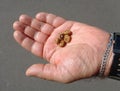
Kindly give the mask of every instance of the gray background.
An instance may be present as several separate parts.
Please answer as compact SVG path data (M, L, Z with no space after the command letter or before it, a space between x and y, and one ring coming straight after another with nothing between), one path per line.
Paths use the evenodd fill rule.
M19 15L24 13L34 17L35 13L43 11L53 13L61 16L67 19L69 19L85 23L96 26L105 30L109 32L120 31L120 0L0 0L0 91L120 91L120 82L115 80L107 79L102 80L98 79L90 79L78 81L70 84L63 84L55 82L48 81L36 78L28 77L25 76L25 70L31 65L35 63L44 62L43 60L33 55L19 46L15 41L12 36L13 32L12 25L14 21L18 19Z

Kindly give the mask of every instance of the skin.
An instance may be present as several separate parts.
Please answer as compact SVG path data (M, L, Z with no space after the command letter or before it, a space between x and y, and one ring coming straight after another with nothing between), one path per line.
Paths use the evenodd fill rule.
M19 20L14 22L13 26L14 30L15 30L13 35L15 39L21 46L29 51L35 55L47 60L49 62L46 64L41 64L43 63L38 64L34 64L27 69L26 74L28 76L32 76L48 80L50 80L65 83L69 83L78 80L91 77L97 74L98 74L100 67L102 58L104 54L110 35L106 32L101 29L85 24L78 22L67 20L61 17L57 16L56 15L44 12L39 12L41 13L36 14L35 18L31 18L30 16L24 14L19 17ZM55 40L58 36L58 34L64 31L68 30L72 31L72 38L70 42L64 47L60 47L56 44ZM111 55L107 63L107 67L105 72L105 76L107 76L109 72L110 67L110 63Z

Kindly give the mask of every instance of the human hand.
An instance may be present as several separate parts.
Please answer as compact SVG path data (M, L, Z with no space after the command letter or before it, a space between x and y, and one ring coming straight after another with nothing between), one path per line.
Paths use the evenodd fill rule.
M91 77L97 74L100 68L101 61L102 57L104 54L109 38L109 34L106 32L102 30L92 26L85 24L73 21L65 20L64 18L51 14L43 12L37 14L35 18L31 18L30 16L25 15L21 15L18 22L17 20L13 25L14 31L15 29L14 36L15 40L24 48L30 51L34 54L47 60L49 62L46 64L35 64L28 68L27 72L26 70L26 75L29 76L39 77L40 78L50 80L66 83L72 82L81 79ZM64 47L60 47L55 43L55 39L57 38L59 33L64 31L68 30L72 31L72 39L70 43L69 43Z

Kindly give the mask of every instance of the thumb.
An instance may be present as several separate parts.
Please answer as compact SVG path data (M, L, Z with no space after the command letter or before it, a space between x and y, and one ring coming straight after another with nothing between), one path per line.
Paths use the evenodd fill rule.
M35 64L31 66L27 69L26 74L26 76L32 76L44 79L49 80L59 81L60 80L58 76L60 76L59 73L61 73L57 70L57 66L53 64Z

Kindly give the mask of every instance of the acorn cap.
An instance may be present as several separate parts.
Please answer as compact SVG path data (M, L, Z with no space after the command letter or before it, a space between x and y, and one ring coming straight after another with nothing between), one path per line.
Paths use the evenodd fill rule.
M59 44L61 40L62 39L56 38L58 39L55 39L56 44Z
M64 40L61 40L59 44L60 47L64 47L66 44Z
M69 30L67 30L63 32L63 34L68 35L72 35L72 32Z
M67 44L68 43L71 41L71 36L67 35L64 36L64 40Z

